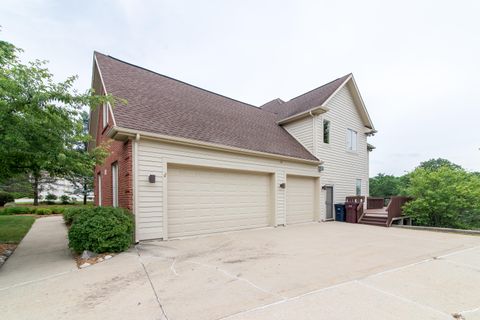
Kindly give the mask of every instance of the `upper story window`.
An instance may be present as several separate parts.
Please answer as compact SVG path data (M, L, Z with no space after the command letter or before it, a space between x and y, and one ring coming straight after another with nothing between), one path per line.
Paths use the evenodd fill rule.
M102 107L102 114L103 124L103 128L105 128L108 124L108 119L109 115L108 108L108 104L106 103L104 103Z
M327 144L331 143L330 142L330 121L324 119L323 122L323 142Z
M362 180L360 179L356 179L356 194L357 196L361 196L361 190Z
M351 129L347 129L347 135L346 139L347 145L347 150L350 151L357 151L357 132Z

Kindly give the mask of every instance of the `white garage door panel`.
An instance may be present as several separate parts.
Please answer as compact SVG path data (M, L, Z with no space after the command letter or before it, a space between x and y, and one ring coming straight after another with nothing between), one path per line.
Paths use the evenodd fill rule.
M314 220L314 214L315 208L314 204L315 198L315 178L295 176L287 176L287 181L286 185L287 193L287 224L310 222Z
M168 231L169 237L177 237L268 226L270 222L271 209L269 205L270 201L270 176L266 174L259 174L234 171L188 167L168 167Z

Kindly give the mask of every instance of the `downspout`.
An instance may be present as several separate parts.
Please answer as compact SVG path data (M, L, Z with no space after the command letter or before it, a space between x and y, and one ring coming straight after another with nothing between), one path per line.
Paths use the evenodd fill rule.
M313 129L312 136L312 152L316 158L317 156L317 128L315 116L312 111L309 111L309 114L312 118L312 131Z
M138 236L138 199L138 185L137 180L138 174L137 170L138 166L138 144L140 140L140 134L137 133L133 142L132 159L132 163L133 169L132 167L133 183L133 211L135 222L135 243L139 243Z
M315 204L314 208L315 214L315 220L319 222L321 221L321 188L321 184L320 177L318 177L315 182ZM312 118L312 131L313 129L312 136L312 149L314 156L318 158L317 153L318 136L317 133L317 122L315 116L311 110L309 114Z

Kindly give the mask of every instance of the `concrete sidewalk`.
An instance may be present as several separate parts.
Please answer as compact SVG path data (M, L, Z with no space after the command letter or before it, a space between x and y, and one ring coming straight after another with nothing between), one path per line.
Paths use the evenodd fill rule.
M68 247L67 234L67 229L61 216L54 216L37 219L28 233L16 249L14 253L0 269L0 289L16 285L19 285L57 275L77 269L74 260Z

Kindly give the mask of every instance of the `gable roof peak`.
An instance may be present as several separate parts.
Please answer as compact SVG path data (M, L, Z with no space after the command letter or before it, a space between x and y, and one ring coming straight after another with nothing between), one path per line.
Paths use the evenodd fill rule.
M336 79L293 98L286 102L281 104L277 104L269 103L263 106L262 109L275 113L280 119L288 118L292 116L306 111L313 108L321 106L324 103L347 81L353 76L350 73L342 77Z

